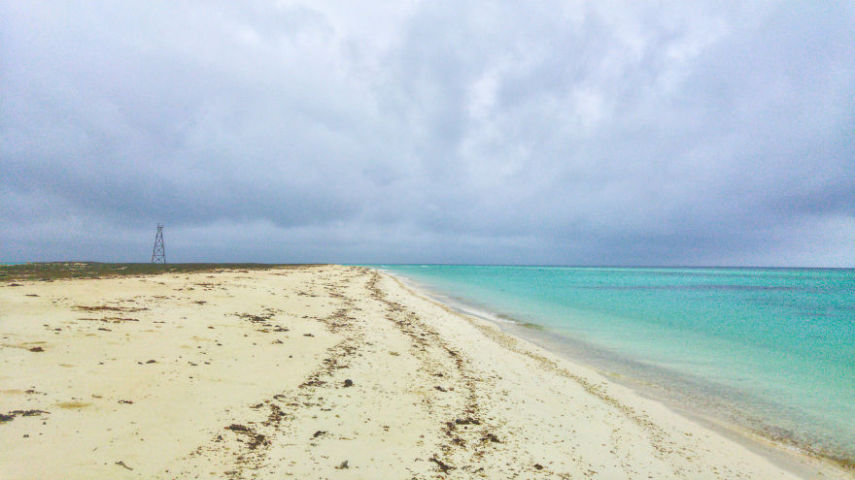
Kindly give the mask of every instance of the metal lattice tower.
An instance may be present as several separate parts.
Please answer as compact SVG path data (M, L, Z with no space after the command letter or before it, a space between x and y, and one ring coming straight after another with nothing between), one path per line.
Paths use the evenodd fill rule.
M165 250L163 236L163 225L159 224L157 226L157 230L151 259L151 263L157 263L164 264L166 263L165 256Z

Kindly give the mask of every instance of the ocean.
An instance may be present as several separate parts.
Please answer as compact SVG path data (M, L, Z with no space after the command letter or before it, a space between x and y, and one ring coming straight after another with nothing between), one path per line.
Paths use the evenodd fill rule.
M427 289L442 299L471 312L478 312L552 349L590 365L612 377L673 405L688 406L687 413L742 427L781 442L848 463L855 463L855 271L848 269L684 268L594 268L513 266L376 265Z

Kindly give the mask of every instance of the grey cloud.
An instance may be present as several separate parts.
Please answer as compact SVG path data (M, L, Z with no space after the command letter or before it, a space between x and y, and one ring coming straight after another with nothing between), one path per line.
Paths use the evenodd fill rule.
M165 222L174 260L620 264L785 264L851 265L851 235L855 230L855 63L855 9L847 3L677 4L660 6L615 2L509 4L426 2L404 7L376 3L354 12L321 3L288 6L262 1L164 4L147 2L91 3L79 8L56 2L27 2L2 7L0 146L3 239L0 260L79 258L144 261L153 223Z

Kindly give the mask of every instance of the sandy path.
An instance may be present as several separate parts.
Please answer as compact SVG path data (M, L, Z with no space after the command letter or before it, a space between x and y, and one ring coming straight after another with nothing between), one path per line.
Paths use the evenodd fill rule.
M33 282L0 287L0 415L0 478L634 478L785 479L797 477L750 450L582 367L504 334L486 323L459 315L412 292L391 277L358 267L321 266L246 272L234 271L96 280ZM817 467L804 458L804 468Z

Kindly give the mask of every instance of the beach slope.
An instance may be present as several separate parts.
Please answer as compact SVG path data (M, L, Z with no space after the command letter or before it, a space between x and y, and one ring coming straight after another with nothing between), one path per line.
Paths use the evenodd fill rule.
M112 478L419 478L782 479L801 478L759 453L610 381L596 372L501 332L490 323L461 315L410 290L395 278L365 267L307 266L246 270L233 269L89 279L9 282L0 287L0 478Z

